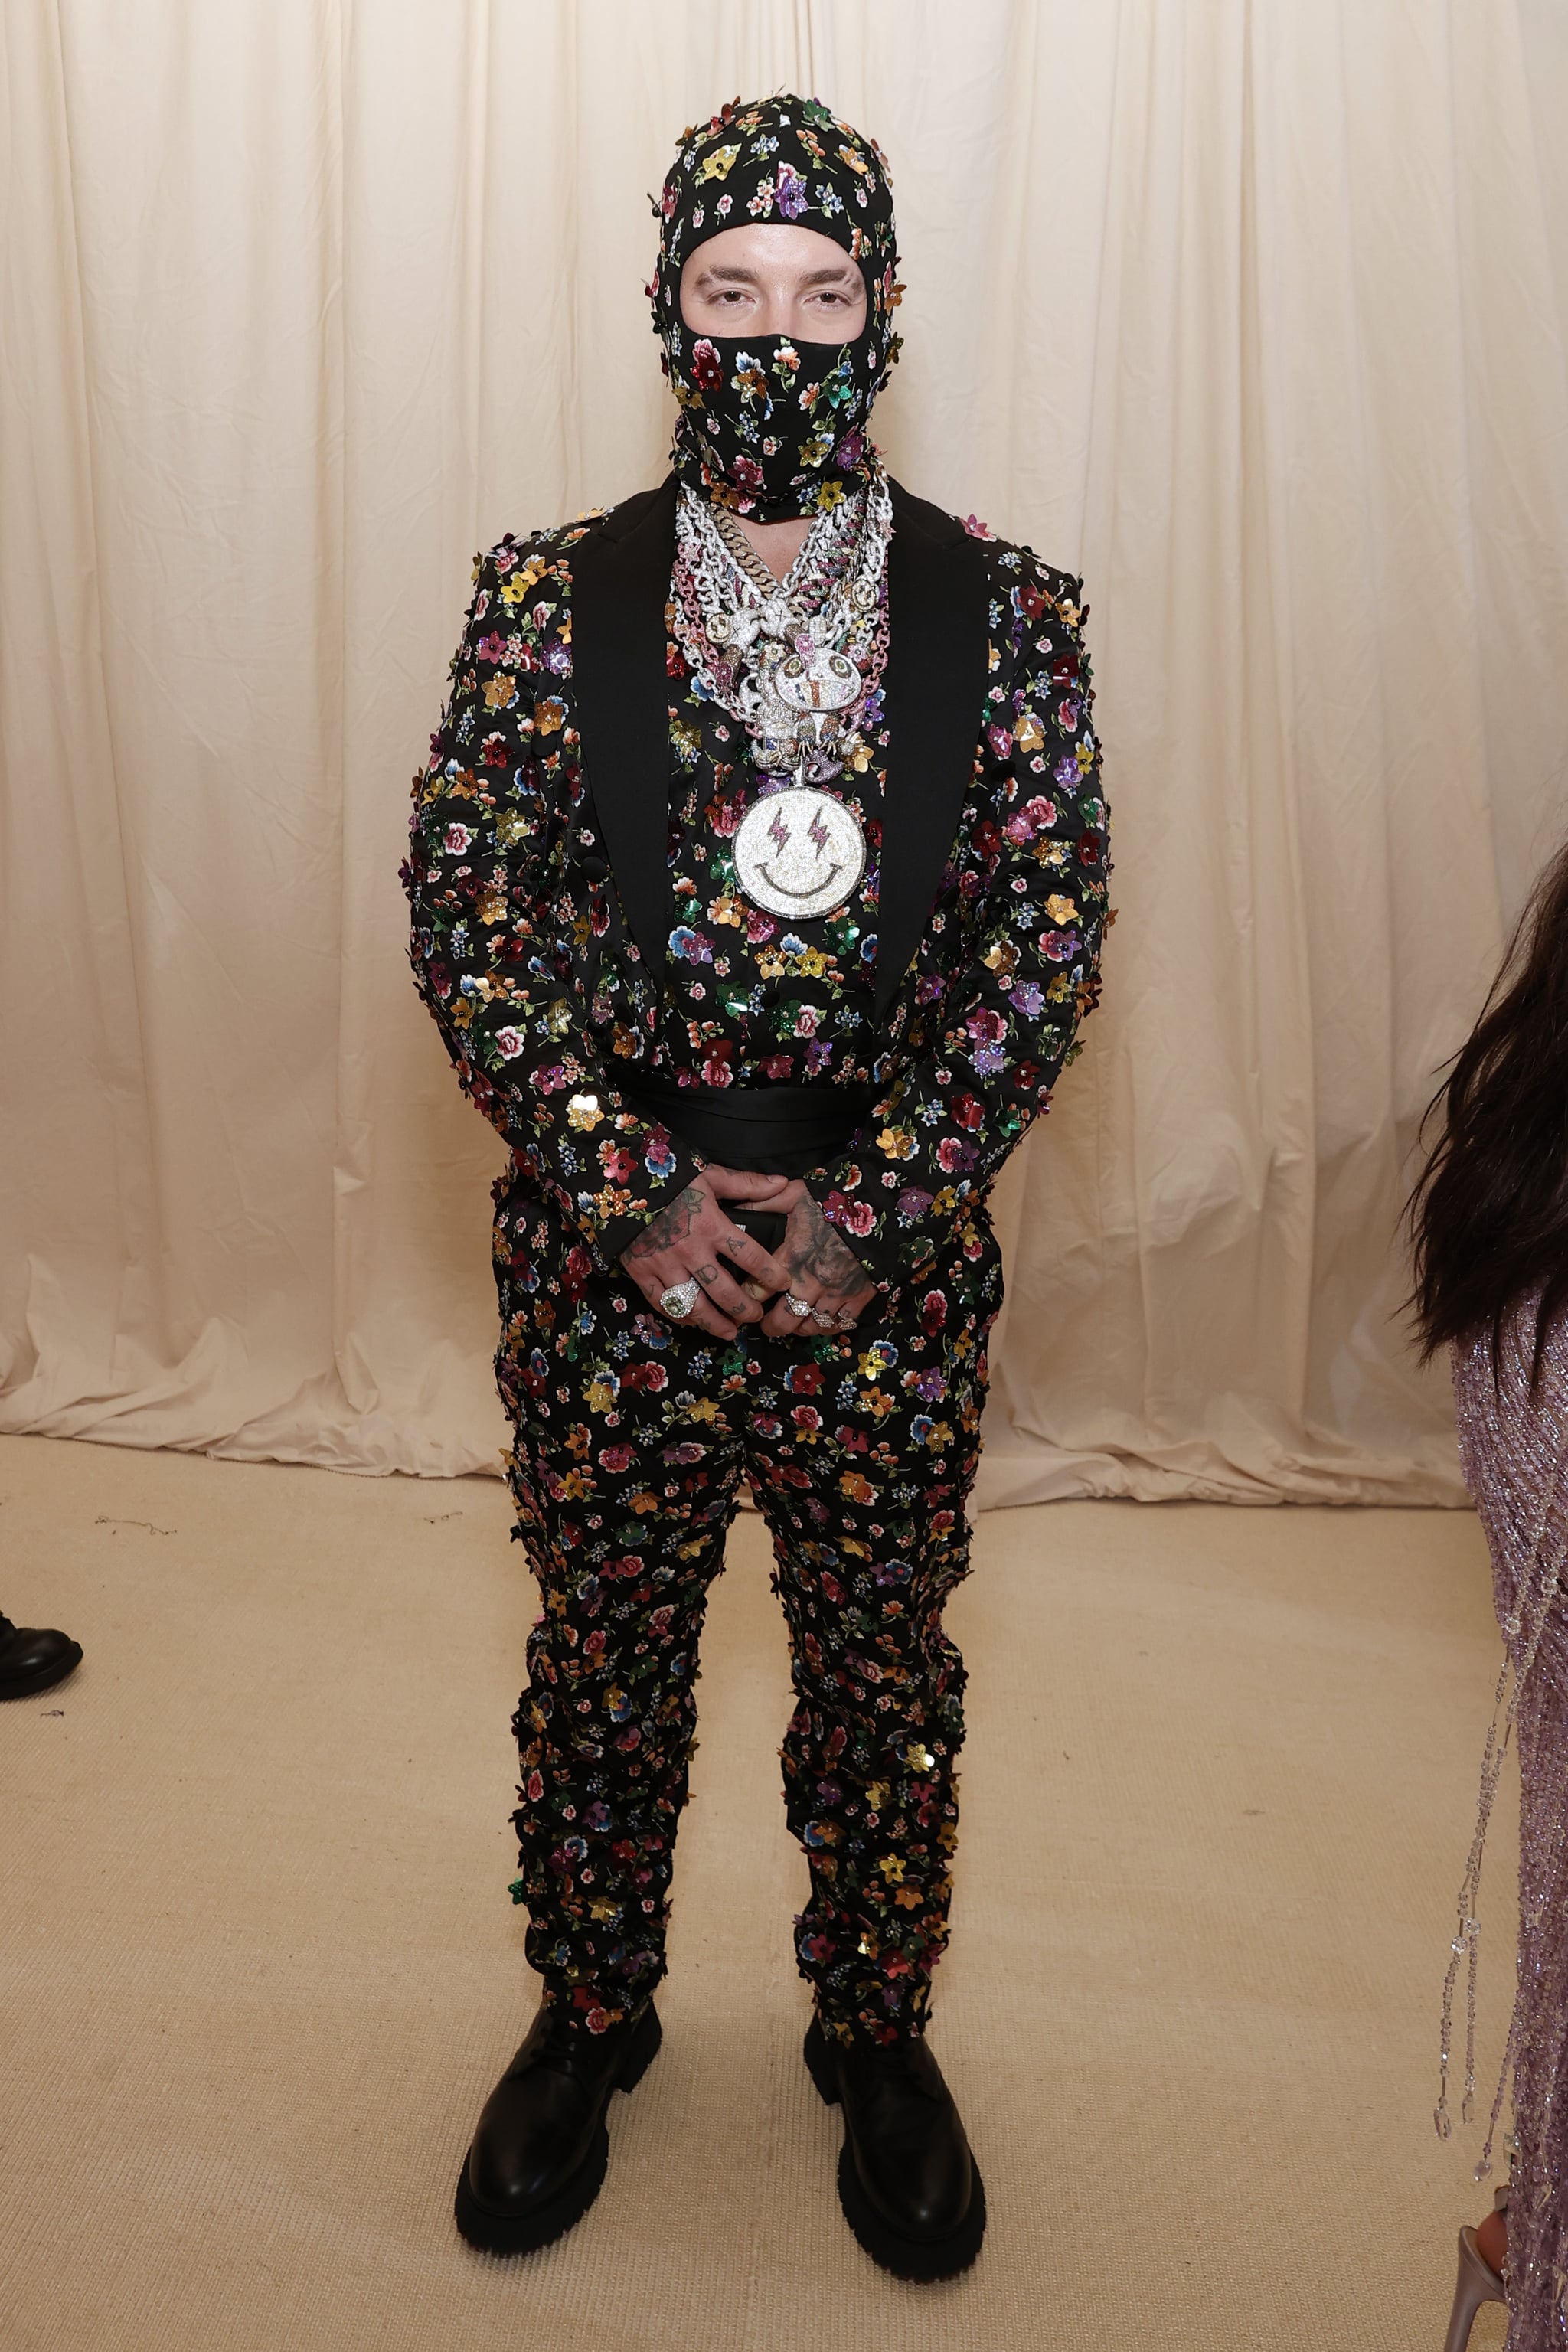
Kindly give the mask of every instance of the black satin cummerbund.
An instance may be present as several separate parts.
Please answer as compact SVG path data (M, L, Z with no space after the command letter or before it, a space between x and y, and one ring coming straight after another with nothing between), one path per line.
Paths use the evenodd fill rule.
M807 1086L720 1088L678 1085L663 1075L637 1072L633 1078L616 1075L617 1090L639 1118L661 1122L685 1147L721 1166L741 1171L799 1177L836 1158L845 1150L878 1097L872 1087L826 1083Z

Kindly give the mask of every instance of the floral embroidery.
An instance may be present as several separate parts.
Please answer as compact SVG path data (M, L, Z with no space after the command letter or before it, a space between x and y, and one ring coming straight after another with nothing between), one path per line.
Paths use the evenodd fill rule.
M920 2032L945 1937L957 1816L954 1768L963 1734L962 1660L941 1624L942 1603L969 1568L964 1499L974 1473L986 1371L985 1340L1001 1298L1000 1257L982 1212L955 1227L912 1329L816 1341L809 1353L749 1334L726 1348L650 1316L627 1284L596 1270L552 1205L504 1181L499 1187L494 1253L501 1313L500 1389L517 1431L508 1473L545 1607L529 1640L530 1683L518 1709L520 1875L510 1891L529 1906L528 1958L587 2032L604 2031L646 2001L663 1976L670 1870L695 1728L695 1684L702 1612L742 1475L751 1481L775 1538L775 1587L789 1629L796 1703L783 1748L787 1820L810 1865L810 1898L796 1922L796 1954L828 2032L892 2040Z
M752 782L733 723L703 696L670 642L672 921L666 970L654 975L630 946L612 882L590 880L581 861L600 852L566 670L489 716L498 664L490 618L510 578L549 593L510 607L524 663L570 637L571 551L590 525L575 524L521 543L508 540L481 562L448 709L416 790L408 885L415 909L415 971L471 1095L604 1257L615 1258L645 1216L689 1180L696 1162L667 1132L635 1117L615 1090L613 1071L636 1064L699 1070L706 1085L842 1081L876 1087L879 1100L842 1160L810 1182L824 1209L885 1286L916 1277L948 1221L984 1192L1048 1097L1082 1016L1097 1000L1109 864L1079 585L1022 549L991 539L991 681L977 727L975 774L924 937L880 1030L872 1025L880 835L889 760L897 761L897 711L864 733L865 765L841 781L866 829L870 859L853 904L788 930L738 900L730 844ZM556 1097L592 1083L624 1148L612 1163L586 1158ZM1035 713L1040 747L1023 749L1018 721ZM1047 690L1070 674L1070 699Z
M517 1433L508 1474L545 1603L517 1723L522 1765L519 1831L531 1959L587 2032L601 2032L648 1996L660 1977L671 1855L691 1746L698 1630L740 1477L751 1479L773 1530L797 1704L784 1746L788 1818L811 1866L796 1949L829 2032L918 2033L946 1929L963 1668L940 1622L943 1600L968 1566L965 1521L1001 1270L983 1198L1006 1155L1041 1110L1096 993L1109 866L1078 583L989 537L991 660L970 789L922 940L880 1025L874 1019L879 832L897 777L898 708L876 710L851 784L874 856L850 906L785 928L738 898L730 846L750 777L728 723L668 648L672 919L662 969L651 970L628 934L581 758L571 663L572 557L592 522L501 544L481 562L447 711L416 788L407 885L416 979L468 1091L511 1144L512 1168L496 1187L500 1390ZM874 1088L877 1100L841 1159L807 1181L889 1295L878 1319L845 1339L713 1346L647 1312L619 1274L619 1251L696 1163L668 1130L630 1112L615 1076L645 1065L710 1085L840 1083Z

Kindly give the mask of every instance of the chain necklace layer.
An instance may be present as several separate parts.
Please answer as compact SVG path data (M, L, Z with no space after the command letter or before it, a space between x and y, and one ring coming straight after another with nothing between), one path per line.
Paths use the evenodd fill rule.
M732 837L736 877L745 896L772 915L803 918L828 912L846 902L865 874L866 843L858 815L829 786L858 748L858 732L880 682L888 651L887 560L892 513L885 475L879 470L871 484L814 523L784 581L775 581L732 519L682 488L678 507L672 621L682 654L708 694L746 727L761 791Z
M879 684L886 657L886 570L892 508L884 475L814 522L784 582L771 575L733 519L682 488L677 509L674 629L682 651L708 693L749 730L753 762L764 775L822 783L842 770L840 752L864 716L867 698Z

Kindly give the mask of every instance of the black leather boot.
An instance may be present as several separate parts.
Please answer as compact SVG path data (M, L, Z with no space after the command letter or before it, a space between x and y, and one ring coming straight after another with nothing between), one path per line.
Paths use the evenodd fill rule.
M83 1653L79 1644L58 1630L18 1627L0 1615L0 1700L25 1697L47 1689L66 1678L80 1662Z
M500 2254L531 2251L562 2235L586 2212L602 2188L609 2155L605 2114L613 2092L632 2090L658 2050L662 2031L651 2001L638 2018L596 2036L570 2027L555 2006L542 2004L530 2032L485 2106L458 2183L455 2213L460 2233L473 2245Z
M838 2172L839 2200L852 2231L863 2248L882 2266L901 2278L928 2281L949 2277L967 2268L978 2255L985 2227L984 2189L952 2097L935 2059L922 2039L880 2046L858 2037L851 2045L829 2040L814 2016L805 2044L805 2063L824 2101L843 2105L846 2129Z

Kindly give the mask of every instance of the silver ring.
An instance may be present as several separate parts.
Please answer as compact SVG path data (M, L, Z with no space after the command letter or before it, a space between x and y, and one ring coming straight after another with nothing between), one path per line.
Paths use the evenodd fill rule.
M814 1311L808 1302L799 1298L791 1293L785 1293L784 1303L787 1310L798 1320L810 1317Z
M819 1307L812 1308L813 1320L822 1328L830 1328L835 1327L838 1319L837 1313L824 1310Z
M660 1295L659 1305L661 1310L672 1320L680 1320L689 1315L700 1295L700 1286L696 1280L689 1277L678 1285L668 1287Z

